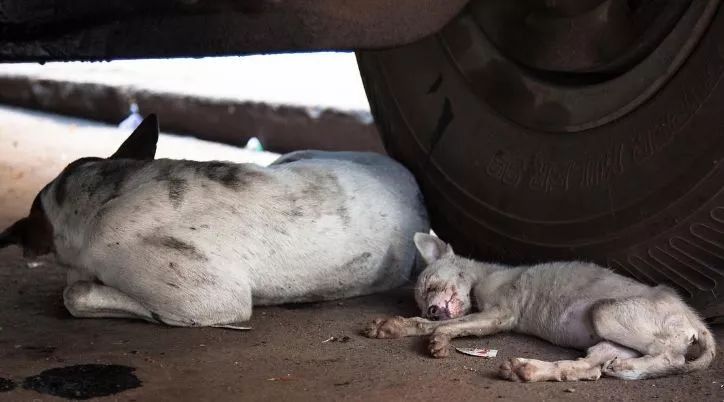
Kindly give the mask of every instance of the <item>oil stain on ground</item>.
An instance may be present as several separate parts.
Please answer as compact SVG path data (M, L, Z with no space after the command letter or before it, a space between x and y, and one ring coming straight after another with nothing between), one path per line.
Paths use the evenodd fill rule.
M35 376L26 378L23 383L23 388L33 390L41 393L69 399L86 399L110 395L141 386L141 382L133 373L136 368L118 365L109 365L89 364L55 368L46 370Z

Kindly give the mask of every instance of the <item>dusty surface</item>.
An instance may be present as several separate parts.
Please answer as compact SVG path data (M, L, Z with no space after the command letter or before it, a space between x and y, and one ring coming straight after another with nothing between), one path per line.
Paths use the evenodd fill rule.
M517 356L551 359L572 358L579 353L524 336L502 335L479 339L471 338L453 341L456 346L499 348L498 358L487 360L456 354L440 361L426 356L424 339L372 340L361 337L358 332L370 320L381 315L411 315L416 313L409 288L374 296L319 304L255 309L249 332L214 329L180 329L124 320L73 319L62 305L63 275L61 269L48 263L31 269L15 247L0 251L0 401L51 400L57 399L22 387L23 381L50 369L81 365L101 364L127 366L142 384L104 398L104 400L364 400L593 400L637 401L646 400L724 400L724 359L720 355L708 371L656 380L629 382L606 379L597 382L529 384L506 383L495 378L495 369L506 358ZM121 136L103 127L67 120L47 120L43 117L0 108L0 228L24 214L37 190L76 154L108 154ZM184 140L166 137L158 147L161 154L205 158L211 153L221 159L270 158L274 156L243 154L224 148L198 143L183 148ZM724 327L716 328L717 340L724 336ZM341 341L322 342L334 336Z

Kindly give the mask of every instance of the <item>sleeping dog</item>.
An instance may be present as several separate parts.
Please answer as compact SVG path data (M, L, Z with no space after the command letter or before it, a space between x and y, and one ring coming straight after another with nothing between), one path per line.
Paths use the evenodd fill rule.
M429 230L427 215L419 189L411 173L386 156L369 153L301 151L283 156L269 167L223 162L202 162L162 159L154 160L158 135L158 121L150 114L110 158L82 158L70 164L36 196L28 215L0 234L0 247L12 244L21 245L26 256L54 253L58 264L67 270L67 285L63 293L65 305L73 316L137 318L176 326L222 326L249 320L253 306L327 300L379 292L401 285L412 272L416 252L411 236L416 232Z
M559 381L596 380L602 375L626 379L650 378L704 369L709 366L715 355L716 342L704 323L672 290L662 286L650 287L593 264L581 262L551 263L521 267L512 267L478 262L455 255L451 247L434 236L418 232L413 240L428 265L419 277L415 291L416 300L425 318L401 318L377 319L366 328L365 335L375 338L396 338L406 336L431 335L429 349L434 357L447 357L451 338L470 335L483 336L500 332L512 331L537 336L558 345L587 350L587 355L577 360L552 362L523 358L514 358L504 362L499 371L501 378L516 381Z

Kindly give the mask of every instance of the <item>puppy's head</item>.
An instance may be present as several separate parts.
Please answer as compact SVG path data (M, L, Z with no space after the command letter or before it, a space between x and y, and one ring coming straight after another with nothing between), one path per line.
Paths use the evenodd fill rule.
M83 165L90 162L104 160L100 158L82 158L71 163L52 181L41 190L35 198L28 216L19 220L0 233L0 249L14 244L22 247L24 256L33 257L55 252L54 234L55 232L54 223L63 206L61 200L72 195L66 194L65 181ZM143 121L109 159L121 159L152 160L155 155L158 136L158 121L155 115L151 114ZM48 210L56 211L57 213L49 215Z
M427 265L419 277L415 290L415 296L417 303L421 310L422 316L432 320L443 320L460 317L469 313L472 307L470 294L471 290L471 279L462 264L463 260L455 255L451 247L436 237L425 233L417 233L414 237L414 243Z

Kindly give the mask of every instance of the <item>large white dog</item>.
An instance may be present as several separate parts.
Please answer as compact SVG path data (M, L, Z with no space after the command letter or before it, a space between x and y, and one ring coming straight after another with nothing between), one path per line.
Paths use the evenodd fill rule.
M0 247L18 243L28 255L54 253L60 265L68 270L68 282L63 295L66 307L76 317L117 317L136 318L178 326L219 326L249 320L254 305L317 301L367 294L400 286L412 272L416 253L412 238L415 232L430 230L426 210L416 182L407 170L386 156L369 153L296 152L282 157L270 167L222 162L154 159L159 124L153 115L148 117L110 158L84 158L73 162L38 194L28 215L0 234Z

